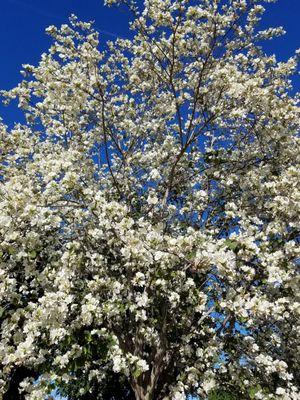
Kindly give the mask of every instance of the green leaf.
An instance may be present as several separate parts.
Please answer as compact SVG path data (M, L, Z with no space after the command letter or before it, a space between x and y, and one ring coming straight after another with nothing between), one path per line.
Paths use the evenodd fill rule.
M141 375L142 371L138 369L136 369L133 373L133 377L136 378L137 378Z
M256 386L250 388L249 391L249 395L250 399L255 399L255 396L258 391L261 390L261 386L260 385L256 385Z
M226 247L233 251L236 250L239 244L239 243L233 240L228 239L224 241L226 242L225 243Z
M36 258L37 254L37 252L33 250L34 251L29 252L29 258L33 259Z
M197 250L195 250L187 254L187 258L190 259L196 258L195 257L197 253Z
M12 246L9 246L8 249L8 251L10 255L14 255L16 253L16 249Z

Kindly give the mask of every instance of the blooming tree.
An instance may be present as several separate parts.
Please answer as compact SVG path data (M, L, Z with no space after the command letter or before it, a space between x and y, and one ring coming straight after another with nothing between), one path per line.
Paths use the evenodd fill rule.
M43 400L55 387L72 399L103 399L108 382L118 381L139 400L183 400L191 393L206 398L220 387L244 399L299 399L299 366L297 356L300 303L297 299L299 250L297 246L299 222L299 118L297 96L293 95L291 77L297 66L297 56L281 63L260 48L262 41L284 33L281 28L258 29L264 9L260 0L145 0L142 8L139 2L106 0L107 5L115 3L127 7L132 16L132 39L118 39L99 48L98 36L91 23L82 23L73 15L68 25L47 28L53 44L37 66L23 65L24 80L14 89L2 93L7 103L16 98L28 121L9 129L1 122L0 235L0 398L8 398L9 390L31 400Z

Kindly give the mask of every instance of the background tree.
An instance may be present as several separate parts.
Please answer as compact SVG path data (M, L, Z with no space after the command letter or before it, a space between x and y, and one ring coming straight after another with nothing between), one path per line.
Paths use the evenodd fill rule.
M296 71L296 56L282 63L263 53L260 42L282 33L280 27L260 31L257 26L263 12L262 1L222 0L153 0L144 2L142 9L133 2L106 1L125 4L132 14L133 40L118 39L99 50L98 36L90 23L82 23L72 16L68 25L47 28L54 42L37 67L24 65L24 80L15 88L3 94L8 102L16 97L27 118L27 125L17 125L10 130L1 124L0 233L1 314L0 371L1 395L6 396L19 369L35 371L20 382L19 389L27 399L43 399L56 387L73 399L104 399L113 379L138 400L183 399L190 393L213 397L218 387L243 399L297 399L299 380L297 359L299 314L297 262L299 215L299 149L297 96L293 96L290 77Z

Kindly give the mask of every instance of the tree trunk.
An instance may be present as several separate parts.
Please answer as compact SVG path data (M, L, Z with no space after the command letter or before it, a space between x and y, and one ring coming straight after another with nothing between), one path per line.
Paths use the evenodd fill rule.
M152 370L147 372L135 380L131 384L132 388L135 394L136 400L158 400L154 399L154 395L158 379L162 371L161 359L158 364L153 366Z
M136 399L137 400L152 400L152 392L153 392L149 387L147 392L147 388L145 389L142 387L137 385L136 387L135 385L134 391Z

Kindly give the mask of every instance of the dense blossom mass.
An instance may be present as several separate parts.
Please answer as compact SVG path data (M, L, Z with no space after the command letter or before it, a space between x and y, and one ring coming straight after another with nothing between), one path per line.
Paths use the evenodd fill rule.
M297 67L297 55L284 62L264 53L262 41L284 33L280 27L260 30L259 25L266 1L252 0L146 0L138 2L106 0L107 5L115 3L128 10L132 18L130 39L119 39L103 44L91 23L81 22L73 15L69 24L46 29L54 42L37 66L23 65L24 80L15 88L2 94L6 103L16 98L26 118L26 123L9 128L2 121L0 128L0 399L43 400L55 388L72 400L105 398L108 382L128 389L128 395L139 400L185 400L190 393L207 399L219 388L238 399L299 400L299 276L296 271L299 266L299 123L298 96L293 94L291 79Z

